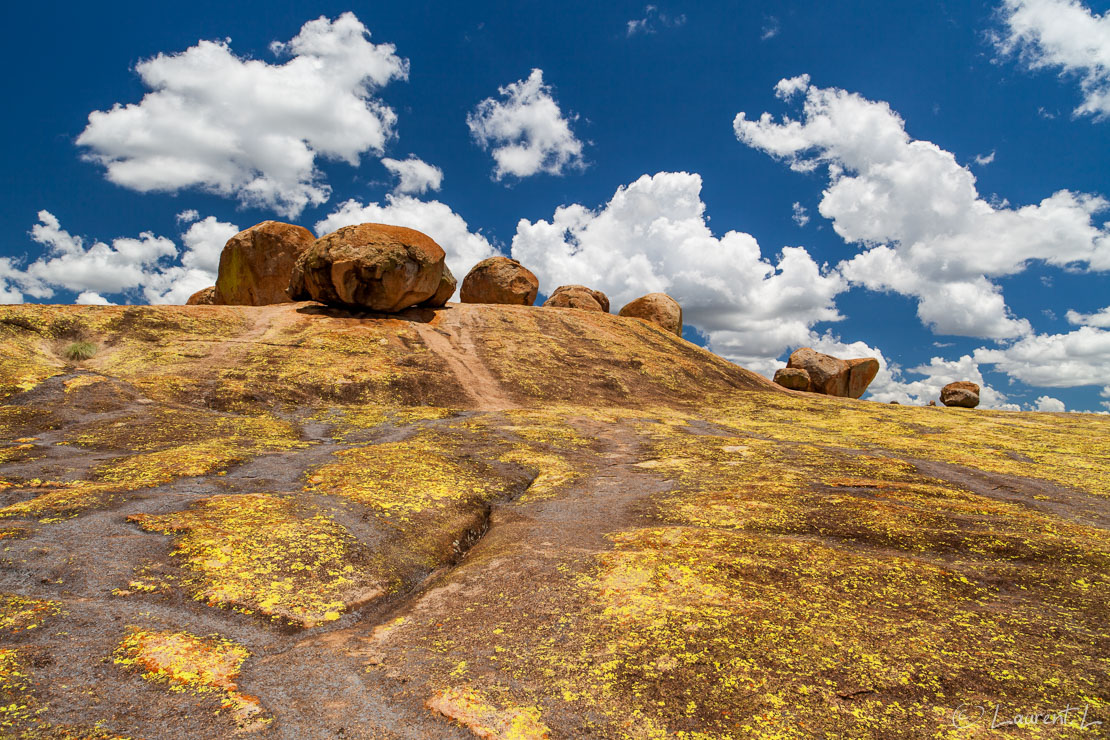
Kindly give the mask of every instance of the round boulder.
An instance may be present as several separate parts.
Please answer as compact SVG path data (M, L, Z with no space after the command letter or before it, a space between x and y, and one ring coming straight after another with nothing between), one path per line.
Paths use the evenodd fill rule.
M220 302L227 305L265 305L290 302L286 291L295 263L314 243L315 237L304 227L275 221L266 221L251 227L233 236L226 244L220 256L216 289Z
M579 285L565 285L555 289L542 306L547 307L561 307L592 311L609 312L609 300L604 293Z
M445 263L441 276L439 286L435 294L421 305L426 307L435 308L443 307L454 294L457 286L457 281Z
M789 389L801 391L810 391L812 388L810 377L806 370L799 368L782 368L776 371L773 379L776 384Z
M681 337L682 333L682 310L678 302L665 293L651 293L635 300L624 306L619 312L619 316L638 318L655 324Z
M476 303L522 305L530 306L534 304L538 291L539 282L535 275L516 260L500 256L485 259L473 267L463 280L460 296L463 303Z
M191 295L186 301L186 305L217 305L220 303L215 286L209 286Z
M344 227L315 241L303 254L294 267L287 293L295 300L315 300L325 304L381 312L397 312L432 299L442 289L445 253L437 243L421 232L400 226L368 223Z
M946 406L953 407L974 408L978 406L980 401L979 392L980 388L977 384L967 381L957 381L944 386L941 391L941 402Z

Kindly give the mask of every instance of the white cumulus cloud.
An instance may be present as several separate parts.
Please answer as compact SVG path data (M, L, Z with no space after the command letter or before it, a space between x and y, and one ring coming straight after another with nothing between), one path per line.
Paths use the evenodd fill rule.
M408 78L408 62L396 55L393 44L371 44L366 27L349 11L333 21L323 17L306 23L292 41L272 44L273 52L292 57L281 65L235 56L226 41L203 41L179 54L160 54L137 64L136 71L149 91L141 101L90 114L88 126L77 139L87 158L104 166L109 181L140 192L171 191L194 187L237 199L244 205L269 208L289 217L330 198L330 191L317 166L317 157L356 165L364 152L380 153L393 132L397 114L373 95L391 80Z
M1110 329L1110 306L1091 314L1082 314L1072 310L1066 311L1066 317L1069 323L1075 325L1079 325Z
M975 360L981 364L991 364L1011 377L1034 386L1047 387L1110 386L1110 332L1090 326L1082 326L1076 330L1062 334L1045 334L1029 336L1002 348L979 348L974 353Z
M389 158L383 158L380 162L392 173L398 177L398 183L393 191L402 194L423 194L429 190L438 191L442 185L443 177L443 172L440 168L430 164L410 154L407 160L400 160Z
M1043 412L1066 412L1066 406L1064 402L1051 396L1044 395L1039 397L1035 400L1035 410Z
M494 176L499 180L506 176L525 177L542 172L561 176L565 169L582 169L585 165L582 157L583 145L570 129L570 125L553 96L551 87L544 83L542 69L532 69L528 78L499 88L500 100L489 98L483 100L467 118L468 127L479 145L490 150L496 164Z
M1052 68L1079 78L1084 100L1075 110L1076 115L1094 115L1098 120L1110 115L1110 14L1097 14L1078 0L1004 0L1000 9L1004 30L995 39L996 45L1005 54L1017 53L1030 69Z
M32 227L31 238L44 248L44 253L22 270L7 259L0 260L0 280L19 288L9 287L0 282L0 298L6 302L22 302L25 295L40 299L52 299L59 289L78 293L77 304L110 305L104 294L124 296L139 293L150 303L183 303L193 292L214 283L220 251L228 238L238 232L238 227L210 217L194 222L183 236L186 248L182 254L172 239L145 231L137 237L118 237L108 244L97 240L91 244L62 228L59 219L47 210L39 211L39 222Z
M804 94L802 119L776 122L768 112L755 121L740 112L733 123L739 141L787 162L794 170L810 172L825 167L829 180L818 209L844 240L865 250L839 267L848 280L879 291L893 291L918 298L918 317L938 333L1001 339L1031 334L1030 322L1012 315L994 278L1020 273L1032 259L1060 267L1110 270L1110 230L1093 221L1110 203L1096 195L1059 191L1036 204L1016 208L985 201L977 192L974 175L948 152L931 142L910 138L903 121L885 102L876 102L838 88L816 88L806 75L782 80L776 86L776 95L787 100Z
M477 262L497 254L496 250L480 232L470 230L465 220L448 206L438 201L423 201L406 195L387 195L384 203L363 204L353 199L346 201L314 227L318 236L330 233L344 226L362 223L383 223L416 229L428 235L445 250L447 265L461 285L464 276Z
M775 262L762 254L755 237L734 230L716 238L706 223L700 175L682 172L659 172L618 188L609 202L595 210L579 204L558 208L550 221L521 219L512 242L512 255L539 276L541 291L547 294L562 284L584 284L609 294L614 310L649 292L667 292L683 306L684 321L705 334L712 350L754 369L766 366L789 346L804 343L816 322L840 320L833 298L847 287L837 272L821 268L802 247L784 247Z

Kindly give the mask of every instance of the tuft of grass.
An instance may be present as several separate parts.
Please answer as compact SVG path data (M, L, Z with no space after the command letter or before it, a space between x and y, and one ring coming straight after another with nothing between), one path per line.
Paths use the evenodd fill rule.
M68 360L77 362L87 360L93 357L96 353L97 348L93 343L85 341L78 341L72 343L65 349L64 354Z

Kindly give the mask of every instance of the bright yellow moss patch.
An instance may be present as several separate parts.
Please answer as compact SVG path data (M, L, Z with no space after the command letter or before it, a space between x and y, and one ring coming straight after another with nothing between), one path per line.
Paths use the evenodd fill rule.
M28 598L13 594L0 594L0 632L15 633L35 629L41 626L43 622L59 613L61 607L57 602L41 599Z
M475 736L484 740L545 740L550 737L550 731L542 722L539 710L534 707L507 706L502 708L495 706L482 694L470 689L447 688L434 694L425 704L428 709L462 725L471 731Z
M129 518L145 529L178 536L174 553L190 572L189 584L195 598L214 606L235 608L249 613L256 612L306 627L337 619L350 605L364 602L384 593L387 586L368 570L378 571L377 563L344 528L323 515L301 515L291 499L265 494L205 498L186 511L160 516L136 515Z
M217 694L223 697L222 707L230 712L240 726L257 725L262 719L263 710L257 698L239 692L236 682L242 663L250 656L246 648L230 640L215 636L200 637L184 632L150 631L132 627L115 652L115 663L124 666L134 666L141 670L143 679L166 686L170 691L191 693L196 695Z

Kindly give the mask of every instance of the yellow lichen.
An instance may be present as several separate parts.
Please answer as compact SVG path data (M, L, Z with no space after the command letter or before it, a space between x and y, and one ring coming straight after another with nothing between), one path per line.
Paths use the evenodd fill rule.
M475 736L484 740L544 740L550 737L550 730L541 720L540 711L534 707L506 706L502 708L495 706L485 697L476 691L464 688L448 688L437 692L424 703L427 708L469 729Z

